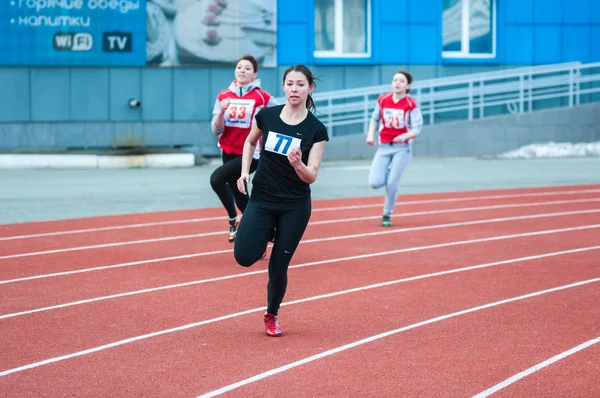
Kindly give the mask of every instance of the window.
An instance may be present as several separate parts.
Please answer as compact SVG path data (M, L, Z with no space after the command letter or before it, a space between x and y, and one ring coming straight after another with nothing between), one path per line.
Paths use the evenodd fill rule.
M448 58L495 58L496 54L496 0L442 0L443 11L442 24L442 31L443 57Z
M315 17L314 21L315 37L315 57L370 57L371 49L370 41L371 33L371 0L315 0Z

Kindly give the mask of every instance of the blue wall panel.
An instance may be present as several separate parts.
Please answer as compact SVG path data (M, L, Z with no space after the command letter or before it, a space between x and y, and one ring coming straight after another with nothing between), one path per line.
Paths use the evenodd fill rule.
M2 87L0 90L0 122L7 121L29 121L30 115L30 86L29 82L30 76L29 69L24 68L20 69L14 68L0 68L0 82L2 82Z
M561 26L536 26L534 29L534 64L541 64L560 63L562 60L561 42L562 42Z
M383 24L380 26L381 32L381 36L380 47L382 48L380 61L384 64L388 64L407 63L409 56L409 45L411 40L409 33L408 25L404 24Z
M317 82L317 92L342 89L344 88L344 82L345 66L319 66L310 67L313 72L319 79Z
M590 51L590 62L600 62L600 26L591 26Z
M600 25L600 1L595 0L591 0L591 11L590 13L591 17L591 21L593 24Z
M551 24L560 24L562 21L562 0L534 0L534 23ZM519 1L518 4L523 3L523 1Z
M344 86L347 88L356 88L360 87L376 85L380 84L380 74L378 68L374 68L370 66L349 66L345 68L344 79Z
M504 7L506 18L506 24L533 24L533 3L531 0L527 1L508 1L501 1L496 7Z
M51 121L70 120L70 73L69 69L63 68L35 68L31 70L31 113L32 121Z
M211 73L210 69L199 69L192 68L188 69L175 69L173 78L174 86L173 99L174 119L178 121L203 120L208 120L212 112L216 94L212 95L210 91ZM218 87L217 92L224 89L228 86ZM231 69L230 75L231 77L230 81L233 80L233 69Z
M141 111L143 120L152 121L167 121L172 119L172 68L144 68L142 72L141 100L142 104Z
M590 28L587 26L563 26L562 49L562 60L565 62L578 61L587 63L590 59Z
M563 0L562 11L563 9L563 22L566 24L590 24L592 20L591 9L591 5L592 1L597 2L599 0Z
M278 26L277 50L278 58L278 64L291 65L297 63L310 64L312 57L311 51L314 47L313 39L313 33L306 24L298 23L289 23L287 24Z
M314 9L312 1L300 1L278 0L277 3L277 11L278 29L285 23L307 22L313 16L311 12Z
M519 65L529 65L533 63L533 29L531 26L521 25L505 26L505 40L500 41L504 48L504 62L508 64Z
M410 25L408 39L409 39L408 54L408 59L411 64L438 64L441 57L441 46L439 43L441 33L437 25Z
M377 7L379 3L379 10L381 15L380 22L387 23L407 23L409 19L409 0L382 0L379 2L376 0L372 0L374 7Z
M429 24L438 24L440 12L441 4L441 0L409 0L409 6L408 11L409 19L410 23Z
M259 67L258 79L260 79L262 88L269 93L274 96L278 96L277 92L282 82L279 75L277 68L270 68L260 69Z
M130 121L141 120L141 109L137 108L133 109L128 107L128 102L130 98L141 99L141 69L115 68L111 68L110 71L110 119L117 121Z
M76 121L107 121L109 118L109 70L104 68L72 68L70 71L70 94L71 98L70 102L71 116L71 120Z

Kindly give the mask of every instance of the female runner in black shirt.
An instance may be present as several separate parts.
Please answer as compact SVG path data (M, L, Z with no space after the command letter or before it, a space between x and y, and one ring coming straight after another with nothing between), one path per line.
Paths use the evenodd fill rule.
M311 93L315 86L313 73L305 65L295 65L284 71L283 86L287 99L286 104L260 110L255 117L256 122L244 145L241 176L237 181L238 189L245 194L253 154L258 141L262 135L263 149L259 164L252 182L253 186L251 198L240 223L234 248L235 259L241 265L247 267L259 260L264 252L271 235L275 229L275 237L268 268L269 279L267 287L267 310L264 316L266 332L269 336L280 336L282 332L278 322L278 311L286 291L288 266L308 224L311 213L310 185L316 181L324 149L328 136L325 126L309 111L315 108Z

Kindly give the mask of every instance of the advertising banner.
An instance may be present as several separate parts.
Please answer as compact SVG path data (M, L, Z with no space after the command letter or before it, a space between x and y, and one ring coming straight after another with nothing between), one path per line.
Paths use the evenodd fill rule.
M0 0L0 65L79 66L158 66L162 67L230 65L246 53L254 55L264 67L276 67L276 0Z
M144 54L146 43L146 0L0 0L0 31L2 35L0 42L0 65L143 65L145 60Z

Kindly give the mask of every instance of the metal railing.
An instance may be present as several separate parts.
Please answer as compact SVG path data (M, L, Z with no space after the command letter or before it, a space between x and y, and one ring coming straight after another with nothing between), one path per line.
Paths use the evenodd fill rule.
M411 95L420 106L426 125L446 120L471 120L504 114L513 114L531 112L538 109L560 106L572 107L582 103L582 98L587 95L584 102L600 101L600 96L592 95L600 92L600 63L587 64L571 63L526 67L417 81L411 85ZM379 95L391 91L391 84L318 93L313 96L318 109L317 117L326 124L331 135L336 135L334 128L347 126L346 133L366 133L371 115ZM281 104L286 98L279 98Z

